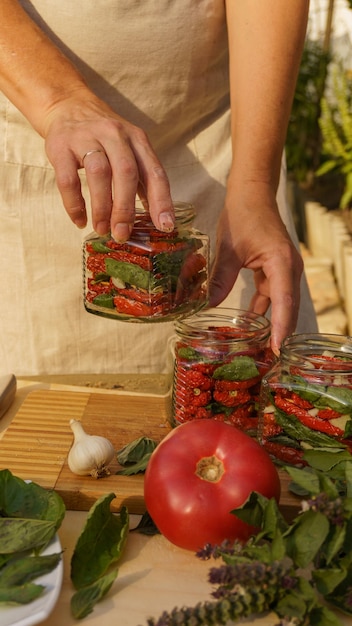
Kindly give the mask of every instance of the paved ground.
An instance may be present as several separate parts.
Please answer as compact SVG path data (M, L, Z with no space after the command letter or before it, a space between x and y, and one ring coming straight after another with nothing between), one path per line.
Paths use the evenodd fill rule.
M304 259L307 278L318 320L319 332L326 333L348 334L348 328L347 319L339 293L336 284L331 264L328 259L319 258L313 257L306 248L302 245L302 254Z

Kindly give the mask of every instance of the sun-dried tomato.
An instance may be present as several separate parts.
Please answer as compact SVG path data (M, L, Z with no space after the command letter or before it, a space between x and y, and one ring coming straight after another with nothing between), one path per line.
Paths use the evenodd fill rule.
M94 294L105 293L110 293L112 290L112 286L110 280L108 281L94 281L94 279L90 278L89 278L87 282L88 286L88 291L96 293Z
M212 414L211 410L204 407L187 407L182 405L177 407L175 414L175 418L179 423L183 423L195 419L208 419L212 417Z
M112 250L125 251L135 255L144 256L150 256L150 251L147 246L143 246L135 245L131 243L126 243L128 242L122 243L117 242L111 238L105 245Z
M238 405L244 404L249 401L251 397L250 393L246 390L218 391L214 390L213 397L215 401L223 405L228 407L232 407Z
M338 412L328 407L327 408L321 409L318 410L317 417L323 420L332 420L341 417L341 412Z
M265 422L264 423L262 427L262 434L263 438L269 438L277 435L283 432L282 428L279 424L275 423L271 423Z
M236 413L229 416L229 422L241 430L250 433L254 434L257 432L258 424L258 418L254 417L246 417L242 415Z
M189 242L184 240L185 241L156 241L154 237L151 237L150 245L152 253L155 254L166 252L170 252L171 253L183 250L186 250L189 246ZM162 237L165 239L165 236Z
M276 396L275 401L276 406L287 414L292 415L298 418L300 422L312 430L319 431L334 437L343 437L344 431L331 423L330 421L320 419L311 415L304 409L299 408L290 401L282 398L280 396Z
M250 388L256 384L260 380L260 376L241 381L219 380L215 380L215 389L219 391L245 390Z
M214 386L214 382L212 378L206 375L199 371L193 369L189 369L185 373L185 383L192 388L196 387L202 390L202 391L206 391L211 390Z
M203 373L206 376L212 376L215 370L218 366L217 362L212 363L202 362L197 362L192 364L192 370L195 371Z
M288 464L295 465L306 466L307 464L303 458L304 451L288 446L282 445L278 443L269 441L263 442L263 446L267 451L270 454L276 459Z
M309 409L313 408L313 404L307 400L301 397L296 393L292 391L290 391L290 398L294 404L300 407L301 408L309 410Z
M116 295L113 300L116 310L123 314L130 315L134 317L151 317L154 315L161 315L163 310L163 305L148 305L144 303L122 296Z
M86 263L87 270L89 270L93 275L94 276L97 274L101 274L106 272L105 260L105 256L101 254L96 253L88 256Z
M193 406L206 406L211 400L211 392L209 391L202 391L198 388L194 388L191 393L190 396L190 402L191 402Z
M179 385L174 392L174 397L178 403L182 404L181 403L191 407L205 406L211 402L212 396L211 391L202 391L199 387L191 388L193 387L183 386Z
M120 262L130 263L136 265L147 271L152 271L153 265L151 259L145 256L134 254L124 251L119 251L115 250L117 251L113 251L106 256Z

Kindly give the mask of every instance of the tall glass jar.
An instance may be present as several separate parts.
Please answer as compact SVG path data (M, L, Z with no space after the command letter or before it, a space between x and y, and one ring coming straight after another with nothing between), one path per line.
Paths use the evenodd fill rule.
M175 203L176 227L171 233L160 232L154 227L149 214L141 206L137 206L135 224L129 240L124 243L118 243L109 235L102 237L93 233L85 239L83 247L84 291L84 304L87 311L94 314L125 321L144 322L158 322L174 320L195 313L207 303L208 292L209 241L207 236L194 229L192 225L195 214L192 204Z
M259 440L273 458L280 463L291 465L304 465L303 452L308 449L346 448L352 451L352 337L330 334L297 334L286 338L282 345L280 359L263 378L260 402Z
M219 307L203 311L175 324L175 336L173 340L172 424L177 425L194 419L213 418L230 423L251 435L256 436L257 428L257 404L259 397L261 378L268 371L274 357L268 345L270 337L270 323L266 318L247 311Z

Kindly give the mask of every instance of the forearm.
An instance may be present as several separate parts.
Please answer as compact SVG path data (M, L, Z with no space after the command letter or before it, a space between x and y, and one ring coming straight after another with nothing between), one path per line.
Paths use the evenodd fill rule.
M227 8L230 54L231 107L233 147L233 164L231 174L232 183L256 182L278 186L281 159L286 137L287 128L305 36L309 1L305 0L278 1L274 0L227 0Z
M1 0L0 5L0 89L27 118L36 130L43 136L45 135L45 117L56 103L71 96L77 92L88 90L82 78L69 61L31 19L16 0Z

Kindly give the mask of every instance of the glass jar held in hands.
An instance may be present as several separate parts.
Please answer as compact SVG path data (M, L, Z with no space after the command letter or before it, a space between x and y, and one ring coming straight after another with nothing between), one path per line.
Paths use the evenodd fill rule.
M171 233L160 232L154 227L149 214L140 206L136 208L136 219L130 239L124 243L117 242L109 235L102 237L94 234L87 237L83 245L84 263L84 305L88 312L122 321L145 322L158 322L174 320L194 313L207 304L208 294L209 242L207 236L192 228L192 223L195 213L192 205L185 203L175 203L176 227Z

